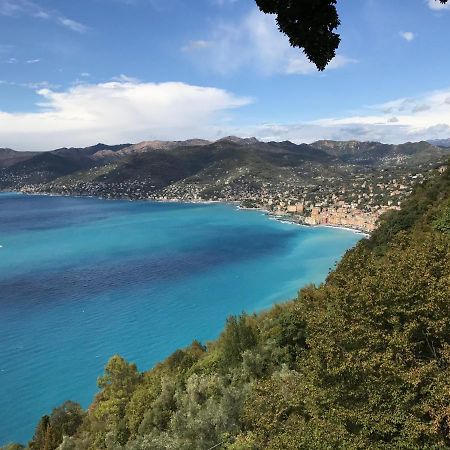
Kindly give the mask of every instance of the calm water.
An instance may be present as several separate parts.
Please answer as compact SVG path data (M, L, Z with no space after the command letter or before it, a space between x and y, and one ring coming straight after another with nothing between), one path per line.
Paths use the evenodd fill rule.
M253 312L294 296L298 288L310 282L320 283L334 264L362 236L348 231L325 228L312 229L270 220L259 212L239 211L228 205L202 205L168 204L54 197L29 197L16 194L0 194L0 358L0 445L12 440L26 442L31 436L39 418L66 399L73 399L87 406L96 390L96 379L110 356L117 353L138 364L141 370L146 369L178 348L188 345L193 339L205 341L215 338L222 329L226 316L244 311Z

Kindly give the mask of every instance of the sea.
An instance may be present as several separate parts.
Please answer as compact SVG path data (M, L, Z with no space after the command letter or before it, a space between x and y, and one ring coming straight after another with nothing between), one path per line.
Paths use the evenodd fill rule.
M0 397L2 406L0 417L0 446L12 441L26 443L32 436L39 418L69 398L87 408L97 391L96 381L111 355L119 354L146 370L178 349L187 346L195 339L205 343L218 337L228 315L257 312L295 297L299 288L311 283L320 284L346 251L355 245L363 236L352 231L322 227L313 228L272 220L260 211L239 210L233 205L219 203L203 204L167 203L50 196L33 196L3 192L0 196Z

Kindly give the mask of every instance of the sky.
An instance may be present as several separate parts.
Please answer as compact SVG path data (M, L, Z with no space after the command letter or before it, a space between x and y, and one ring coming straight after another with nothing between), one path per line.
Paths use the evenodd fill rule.
M262 14L251 0L0 0L0 146L21 150L48 150L61 147L86 146L100 142L114 144L157 139L176 140L195 138L217 139L227 135L254 136L262 140L290 140L297 143L324 139L347 140L373 140L391 143L450 137L450 62L448 44L450 40L450 5L444 6L435 0L338 0L341 42L336 57L324 72L318 72L300 50L289 47L287 37L278 31L274 16Z

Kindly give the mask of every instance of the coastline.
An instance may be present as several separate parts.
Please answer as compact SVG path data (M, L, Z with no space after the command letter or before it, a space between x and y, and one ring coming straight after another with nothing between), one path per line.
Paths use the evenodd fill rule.
M313 225L308 224L297 221L293 218L289 216L283 216L275 214L272 212L263 208L253 208L243 207L238 205L237 209L241 210L254 211L259 211L261 212L272 220L276 220L284 223L311 228L322 227L340 229L352 232L356 234L361 234L366 238L370 237L370 233L364 230L348 226L340 225L323 224Z
M58 197L91 198L105 200L142 201L160 203L202 204L206 205L211 204L223 204L233 206L235 209L245 211L257 211L262 213L267 216L271 220L275 220L283 223L312 228L323 227L339 229L352 232L356 234L360 234L364 236L364 238L369 238L371 234L364 230L353 227L342 225L319 224L315 225L306 224L294 219L293 217L287 215L283 216L263 208L251 208L242 206L240 201L210 200L194 199L190 200L174 199L156 199L117 197L119 198L88 195L75 195L59 193L41 192L25 192L21 190L14 190L12 191L0 191L3 193L13 193L25 195L37 195Z
M75 355L66 362L79 367L80 358L86 358L89 370L79 375L70 387L74 393L67 392L64 373L74 372L72 366L65 366L59 379L49 374L54 391L62 396L38 407L43 411L50 411L67 398L80 402L87 408L95 394L95 381L111 354L129 352L140 367L150 368L179 348L185 348L195 337L206 343L219 335L228 316L246 310L250 314L271 308L273 304L294 299L299 288L314 282L318 284L324 280L335 261L358 240L356 234L310 231L312 239L308 239L307 250L303 248L304 239L302 230L270 222L258 211L251 214L236 214L237 202L220 202L214 207L200 205L185 207L167 202L159 208L156 202L99 202L95 196L78 196L78 202L65 195L45 194L41 200L36 192L33 199L20 192L11 192L10 196L25 213L36 206L37 219L42 218L46 226L39 255L30 246L24 245L32 257L23 258L23 273L35 273L41 287L43 276L58 283L45 282L54 286L49 295L69 309L54 308L61 315L41 314L39 324L52 338L55 319L65 324L63 340L51 340L57 350ZM88 221L92 213L111 220L107 228L94 226L86 233L73 233L72 221L64 222L64 232L56 220L56 234L46 219L54 216L54 207L63 218L67 207L76 224L85 222L79 221L77 205L87 205L79 210ZM13 406L8 405L8 411L15 413L18 402L25 406L3 426L20 432L19 425L38 422L39 417L29 418L28 413L38 411L27 403L27 397L33 401L35 397L24 390L24 398L7 396ZM29 289L16 289L12 283L12 291L4 291L4 295L18 303L29 296ZM194 226L194 236L216 249L206 252L196 240L188 241L180 232L190 237L192 220L198 223L198 233ZM54 355L56 350L47 346L46 333L38 333L43 342L22 343L27 348L33 345L46 349L44 355ZM154 209L163 212L164 220L154 222L135 212L148 210L150 215ZM90 352L74 338L82 327L86 326ZM25 322L16 324L5 315L3 319L15 329L26 328L27 315L21 313L17 319ZM65 254L52 251L72 238L76 239ZM76 288L77 302L61 300L59 285L68 298ZM37 272L31 267L42 267L42 253L49 255L45 272ZM60 261L68 261L73 253L75 270L68 270ZM318 248L331 257L316 260L313 248ZM83 271L89 270L89 278L79 281L77 266ZM3 260L5 267L11 264L6 256L16 251L10 244ZM158 256L175 254L174 262L169 265ZM142 247L142 235L155 241L155 245ZM1 375L6 379L4 386L14 386L10 372ZM46 217L39 216L40 202L49 207ZM192 276L179 276L180 267L192 270ZM135 328L141 334L129 333L129 322L138 323ZM165 232L141 233L154 225ZM136 255L137 265L128 263L127 255ZM184 334L181 342L175 340L173 330ZM193 262L194 256L206 269L200 270ZM159 345L139 346L136 342L155 342ZM33 365L35 360L23 358L24 365ZM26 442L35 430L26 428ZM173 254L172 247L179 244L182 250ZM134 342L127 347L123 336ZM4 216L9 215L5 197ZM29 239L39 247L42 240ZM122 240L124 229L129 233L126 240ZM37 298L45 297L46 293L36 292ZM30 233L42 233L37 226ZM164 311L163 319L156 315L158 311ZM20 234L26 244L30 237ZM241 276L247 266L249 276ZM184 259L182 265L177 258L180 254ZM93 386L93 392L86 387L88 382ZM211 302L211 296L217 294L217 300ZM159 304L153 299L161 297ZM191 300L186 301L186 291ZM36 388L29 382L30 390ZM162 278L152 277L160 273Z
M348 227L341 225L340 225L339 225L319 224L321 225L316 225L316 227L323 227L340 229L353 232L356 234L360 234L364 236L365 238L369 238L371 234L369 232L361 230L356 228Z

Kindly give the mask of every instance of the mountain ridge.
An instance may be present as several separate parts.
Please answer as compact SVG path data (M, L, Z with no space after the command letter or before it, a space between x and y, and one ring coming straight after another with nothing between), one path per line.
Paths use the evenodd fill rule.
M135 144L106 145L101 143L83 148L62 148L36 154L27 154L19 160L0 168L0 189L6 190L38 185L44 193L49 182L58 193L59 186L71 187L81 183L113 184L122 183L132 184L138 182L145 184L144 189L152 192L174 186L185 186L186 191L198 191L196 195L216 196L220 191L241 189L245 185L245 190L261 189L265 183L280 185L285 184L303 186L320 177L337 178L347 177L358 172L368 172L395 167L415 167L438 164L446 155L450 155L450 148L437 147L425 142L409 143L394 145L375 142L343 141L318 141L311 144L296 144L289 141L275 142L263 142L253 137L243 138L229 136L213 142L199 139L180 141L145 141ZM9 154L19 157L17 152L10 150ZM82 194L78 188L77 193Z
M36 152L21 152L8 148L0 148L0 169L12 166L17 163L25 161L31 158L39 153Z

